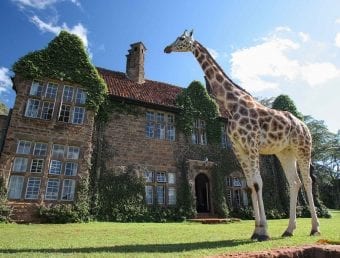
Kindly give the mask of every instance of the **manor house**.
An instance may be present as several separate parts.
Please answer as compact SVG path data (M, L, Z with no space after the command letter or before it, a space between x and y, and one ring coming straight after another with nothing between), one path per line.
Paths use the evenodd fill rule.
M205 120L195 120L191 137L186 136L176 127L179 111L175 98L182 92L183 88L165 83L146 79L144 71L144 60L146 49L143 43L139 42L131 45L127 55L126 72L119 72L97 67L97 70L108 86L108 92L111 100L124 107L132 107L133 112L115 109L111 112L107 123L96 123L94 113L86 108L87 92L83 87L62 79L54 80L47 78L40 80L25 80L17 73L13 79L13 88L16 92L15 104L8 116L0 116L0 175L4 178L8 193L8 203L13 207L14 215L18 220L33 221L37 208L40 204L71 203L76 199L78 183L92 171L100 178L100 174L108 170L124 174L129 166L134 172L145 179L145 204L169 207L176 206L180 186L181 174L178 162L178 153L192 145L209 145ZM204 157L184 160L188 170L188 180L192 196L198 213L215 214L212 196L214 185L212 178L214 162ZM248 205L245 181L240 170L227 171L223 182L225 198L229 207ZM219 148L230 148L225 130L222 125L222 135ZM226 118L221 117L221 122L226 123Z

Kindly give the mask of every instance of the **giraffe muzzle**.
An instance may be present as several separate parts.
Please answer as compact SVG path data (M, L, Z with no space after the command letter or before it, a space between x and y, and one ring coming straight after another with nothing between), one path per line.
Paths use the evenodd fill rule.
M165 46L164 52L168 54L172 52L172 47L171 46L167 46L166 48Z

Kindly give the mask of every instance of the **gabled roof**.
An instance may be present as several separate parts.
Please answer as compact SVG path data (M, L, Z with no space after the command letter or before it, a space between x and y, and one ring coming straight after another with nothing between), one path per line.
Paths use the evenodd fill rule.
M145 80L145 83L139 84L128 78L125 73L113 71L107 69L96 67L99 73L105 81L108 87L108 91L111 96L114 97L151 105L162 106L166 108L175 108L177 109L175 100L176 100L177 95L181 93L183 89L177 86L165 83L149 80Z

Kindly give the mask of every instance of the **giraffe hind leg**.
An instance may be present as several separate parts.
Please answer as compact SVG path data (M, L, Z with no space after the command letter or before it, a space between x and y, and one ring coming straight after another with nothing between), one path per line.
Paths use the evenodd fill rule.
M296 158L294 153L289 150L285 150L275 155L279 159L284 172L286 177L289 184L290 201L289 216L289 223L287 228L281 236L286 237L293 236L293 232L296 227L296 210L297 198L299 190L301 186L301 182L299 177L297 173L296 162Z

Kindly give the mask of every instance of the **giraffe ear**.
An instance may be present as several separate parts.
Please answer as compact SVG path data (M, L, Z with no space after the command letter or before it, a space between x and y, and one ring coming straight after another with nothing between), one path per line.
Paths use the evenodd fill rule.
M192 37L193 33L193 29L192 29L189 34L190 37Z

